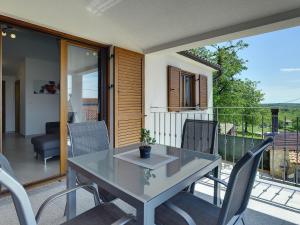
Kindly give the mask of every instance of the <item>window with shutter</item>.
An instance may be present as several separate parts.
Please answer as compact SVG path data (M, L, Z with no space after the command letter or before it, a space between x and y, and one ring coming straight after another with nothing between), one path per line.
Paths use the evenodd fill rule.
M187 71L184 71L179 68L172 66L168 66L168 108L170 112L183 110L182 106L183 108L184 106L185 110L190 110L195 108L198 104L196 95L198 95L197 89L196 87L197 83L196 82L196 78L199 76L195 74Z
M199 106L201 110L203 110L207 109L208 105L208 94L207 81L207 77L203 75L199 75Z
M182 83L182 99L181 106L186 107L195 107L196 103L195 105L195 74L190 73L185 71L182 71L181 75Z

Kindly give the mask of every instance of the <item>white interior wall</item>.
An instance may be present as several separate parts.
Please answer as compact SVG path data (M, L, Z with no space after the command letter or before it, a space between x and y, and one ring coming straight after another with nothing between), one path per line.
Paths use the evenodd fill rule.
M35 80L50 81L54 81L59 82L60 80L59 63L38 59L30 58L26 58L25 61L25 131L24 135L28 136L29 135L41 134L45 133L45 126L46 122L52 122L59 121L59 105L60 95L58 94L50 95L52 94L33 94L33 88L34 90L33 84Z
M186 118L199 119L212 119L213 108L213 84L212 75L214 71L212 68L187 58L176 53L171 53L167 54L160 54L146 55L145 60L145 114L147 115L145 119L145 127L151 130L151 134L154 135L159 143L170 145L180 146L180 137L183 125ZM167 113L168 109L167 72L168 65L174 66L186 71L207 76L208 88L208 110L196 111L195 110L176 113ZM162 107L158 109L151 109L151 107ZM159 112L162 114L155 114L152 112ZM160 128L160 134L158 134L158 128ZM156 133L153 133L155 129Z
M60 77L59 68L59 64L54 62L43 60L30 58L26 58L23 63L20 64L17 75L2 76L6 83L6 132L15 132L15 81L20 79L20 133L25 136L45 133L45 123L48 122L59 121L59 94L54 95L40 94L33 94L33 84L35 80L42 80L46 82L49 80L59 82Z

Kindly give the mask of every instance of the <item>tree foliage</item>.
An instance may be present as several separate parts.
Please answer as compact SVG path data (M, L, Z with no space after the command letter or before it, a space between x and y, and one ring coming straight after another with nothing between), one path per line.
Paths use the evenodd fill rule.
M197 48L188 51L195 55L206 58L208 60L221 66L221 71L219 71L214 74L213 99L214 107L220 107L219 112L221 114L237 114L244 115L244 118L239 117L241 121L243 118L246 124L245 131L247 131L247 122L254 122L255 114L255 110L251 109L251 107L258 107L264 96L263 92L257 88L258 82L247 79L241 79L239 76L241 72L247 70L247 61L239 56L239 52L248 47L248 44L243 41L231 42L233 41L220 45L213 45L206 48ZM234 109L231 107L238 107Z

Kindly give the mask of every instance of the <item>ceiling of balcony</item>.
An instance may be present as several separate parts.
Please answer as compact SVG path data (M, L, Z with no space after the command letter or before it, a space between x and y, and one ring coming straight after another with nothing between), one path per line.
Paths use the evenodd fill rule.
M0 0L1 6L0 13L6 15L21 19L68 33L103 43L115 45L143 52L154 52L178 46L186 46L203 40L234 33L239 37L239 32L283 21L294 21L270 29L279 29L287 26L300 25L300 0L294 0L205 0L92 0L29 0L25 1L13 0ZM253 34L249 32L240 34L240 36ZM265 32L271 30L264 29L255 32Z

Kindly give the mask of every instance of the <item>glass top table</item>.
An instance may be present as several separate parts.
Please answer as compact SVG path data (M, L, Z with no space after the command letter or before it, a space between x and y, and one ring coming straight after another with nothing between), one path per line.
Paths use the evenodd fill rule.
M68 188L73 188L76 184L76 178L75 174L79 173L87 177L112 194L128 203L137 209L137 220L138 224L154 224L154 211L156 207L175 195L183 189L219 166L221 159L219 156L183 149L161 145L152 146L151 154L155 154L171 156L175 159L155 169L149 169L137 164L115 157L113 155L123 152L122 149L111 149L68 159ZM75 216L75 207L71 205L76 204L75 195L71 193L68 198L73 204L68 204L69 208L68 218ZM128 147L126 151L135 150L136 146Z

